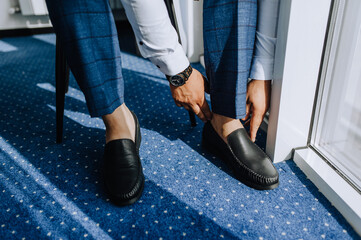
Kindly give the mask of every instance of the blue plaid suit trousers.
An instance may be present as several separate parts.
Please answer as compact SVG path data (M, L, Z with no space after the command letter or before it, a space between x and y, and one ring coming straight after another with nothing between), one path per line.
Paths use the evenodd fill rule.
M239 119L245 117L246 113L246 98L248 77L249 77L254 46L257 20L257 0L205 0L203 8L204 53L207 76L210 82L210 90L212 111L218 114L229 117Z
M92 117L102 116L111 113L124 102L124 87L121 63L121 56L116 28L108 0L46 0L50 17L57 35L64 50L70 68L80 88L84 94L89 112ZM257 15L257 0L204 0L204 13L203 13L205 57L207 76L210 81L211 89L211 103L213 112L233 118L241 118L245 116L246 93L253 52L255 38Z

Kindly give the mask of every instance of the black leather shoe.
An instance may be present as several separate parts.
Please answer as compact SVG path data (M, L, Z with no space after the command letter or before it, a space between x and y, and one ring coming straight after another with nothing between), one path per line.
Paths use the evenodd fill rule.
M138 120L135 114L132 112L134 118L136 131L135 136L135 142L129 139L124 139L112 140L105 145L104 156L104 181L105 189L111 201L116 204L121 206L133 204L135 202L141 197L144 186L144 177L139 155L139 150L141 139L140 128Z
M232 132L227 138L228 144L226 144L214 129L211 123L207 122L204 126L202 137L202 146L210 152L216 155L226 162L226 163L234 173L237 179L239 180L249 187L259 190L270 190L279 186L279 175L271 160L256 144L252 142L244 128L238 129Z

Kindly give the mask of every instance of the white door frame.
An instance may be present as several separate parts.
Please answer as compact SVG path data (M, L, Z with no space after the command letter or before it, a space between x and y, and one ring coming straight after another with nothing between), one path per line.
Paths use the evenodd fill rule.
M268 126L266 151L275 163L291 158L292 149L307 145L315 94L319 73L331 4L331 0L281 0L280 4L279 19L275 59L274 80L273 79L270 113Z
M272 91L270 114L268 124L267 142L266 151L275 163L290 159L294 153L293 159L300 168L328 199L341 213L357 232L361 236L361 194L346 179L341 176L333 166L329 164L309 145L311 128L317 87L322 71L322 64L328 26L331 15L332 0L281 0L277 39L275 69ZM352 0L339 0L343 2Z

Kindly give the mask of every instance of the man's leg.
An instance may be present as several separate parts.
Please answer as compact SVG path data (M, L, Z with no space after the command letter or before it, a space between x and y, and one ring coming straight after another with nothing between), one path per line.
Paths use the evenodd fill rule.
M249 75L253 52L255 38L257 17L257 0L244 1L222 0L210 0L204 2L204 37L205 59L207 74L210 81L210 87L213 116L212 124L221 137L226 141L226 137L236 129L243 127L239 120L246 115L246 103L247 83Z
M246 103L247 85L251 64L255 39L257 15L257 0L238 1L230 0L209 0L204 2L204 35L205 59L207 75L210 81L210 90L213 114L212 123L206 123L203 132L202 144L210 150L218 153L223 160L229 163L237 178L245 184L253 188L263 190L276 188L279 183L278 173L268 156L252 142L239 120L246 115Z
M108 0L47 0L48 11L56 33L63 47L69 65L86 99L87 106L92 117L102 116L106 129L106 143L104 157L104 181L109 197L116 203L122 205L131 204L141 196L144 184L144 178L139 156L140 135L139 126L136 119L125 105L123 96L124 88L117 31Z
M134 139L134 124L132 120L132 116L124 104L124 86L123 81L119 46L117 32L111 10L108 1L104 0L97 1L75 0L65 0L59 1L51 0L47 0L47 4L49 12L54 28L66 54L67 61L81 89L85 96L89 112L92 117L97 117L102 116L106 126L106 140L107 142L113 139L126 138Z

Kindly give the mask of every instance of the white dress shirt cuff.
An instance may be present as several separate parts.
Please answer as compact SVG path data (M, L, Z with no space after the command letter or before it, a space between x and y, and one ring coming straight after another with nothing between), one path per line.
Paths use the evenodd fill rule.
M188 67L190 63L181 45L177 44L175 48L174 48L172 52L168 52L168 54L149 57L150 61L159 68L161 72L165 74L170 76L175 75L183 71Z
M255 49L250 75L250 79L263 80L272 80L273 78L275 49L276 39L257 32L256 35L256 40Z
M249 80L255 79L256 80L272 80L273 78L273 69L274 63L273 59L263 59L259 57L254 57Z

